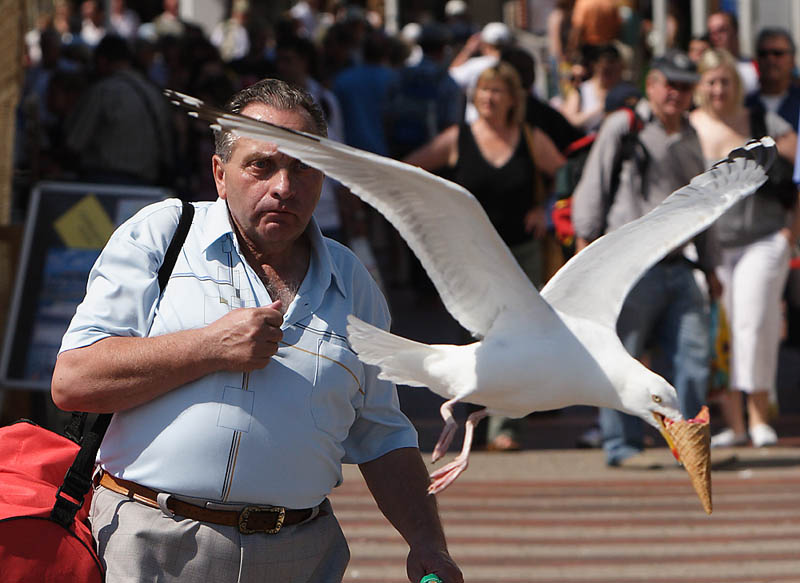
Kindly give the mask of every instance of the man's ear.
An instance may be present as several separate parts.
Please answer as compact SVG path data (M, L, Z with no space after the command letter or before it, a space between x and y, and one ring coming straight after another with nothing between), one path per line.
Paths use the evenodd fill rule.
M227 195L225 187L225 183L224 179L225 175L225 165L221 158L215 154L212 158L212 170L217 191L219 198L226 199Z

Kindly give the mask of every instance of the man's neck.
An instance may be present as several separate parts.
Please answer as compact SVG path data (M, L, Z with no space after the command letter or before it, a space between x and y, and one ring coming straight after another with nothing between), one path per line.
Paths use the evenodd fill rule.
M671 115L667 115L659 111L653 110L655 116L662 124L667 134L672 134L680 132L683 126L683 114Z
M265 286L272 300L281 300L284 314L298 291L310 264L311 250L311 244L307 234L303 234L297 239L287 244L276 245L266 249L259 248L245 236L234 220L235 231L241 251L245 259Z
M779 96L785 94L788 90L791 82L785 82L781 80L774 81L770 81L762 79L761 82L760 91L761 95L770 96Z

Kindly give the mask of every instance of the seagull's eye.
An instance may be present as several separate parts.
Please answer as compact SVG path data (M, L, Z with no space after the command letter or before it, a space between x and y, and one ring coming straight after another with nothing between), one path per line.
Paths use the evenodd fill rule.
M652 400L656 403L661 405L662 399L660 396L656 395L652 395Z

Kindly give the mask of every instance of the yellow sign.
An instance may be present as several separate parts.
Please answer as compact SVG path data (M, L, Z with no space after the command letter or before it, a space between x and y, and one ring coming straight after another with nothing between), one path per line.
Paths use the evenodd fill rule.
M110 237L114 230L114 226L110 218L96 197L90 193L82 199L54 222L54 227L67 247L73 248L94 249L102 248Z

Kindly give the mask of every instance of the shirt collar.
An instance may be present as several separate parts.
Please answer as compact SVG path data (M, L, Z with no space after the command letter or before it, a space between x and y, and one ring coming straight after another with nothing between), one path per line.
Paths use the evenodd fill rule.
M316 279L313 282L318 289L327 289L332 281L343 296L347 296L344 284L343 279L338 267L331 256L329 248L313 215L306 229L312 248L312 253L311 264L309 267L309 273Z
M315 219L312 217L306 230L312 247L311 262L306 280L310 280L309 275L314 279L312 289L326 290L330 285L332 280L341 294L346 297L345 287L341 273L332 258L327 244ZM209 208L206 219L203 223L203 231L201 235L201 245L204 252L213 244L222 237L229 236L233 240L234 234L230 219L227 205L224 199L218 198Z
M204 252L214 243L222 237L228 235L233 236L233 232L229 217L228 208L224 199L218 198L208 209L205 221L202 223L203 229L201 236L201 245Z

